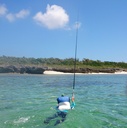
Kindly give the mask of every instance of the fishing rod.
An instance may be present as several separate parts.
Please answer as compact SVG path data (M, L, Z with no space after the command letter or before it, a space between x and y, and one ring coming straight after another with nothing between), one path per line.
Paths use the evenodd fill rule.
M76 72L76 68L77 56L77 52L78 38L78 29L79 25L77 21L76 26L76 39L75 48L75 52L74 65L74 71L73 84L73 91L72 96L74 96L75 82L76 73L75 75Z

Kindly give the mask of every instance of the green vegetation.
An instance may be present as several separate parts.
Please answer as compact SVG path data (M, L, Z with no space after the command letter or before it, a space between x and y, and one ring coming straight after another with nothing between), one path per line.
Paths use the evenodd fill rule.
M10 65L19 66L41 66L41 67L43 66L55 68L73 68L74 62L74 58L58 59L60 58L32 58L20 57L22 58L17 57L13 57L1 56L0 59L0 66L6 66ZM127 69L127 63L123 62L112 62L106 61L102 62L99 60L95 60L85 59L84 57L84 59L80 61L78 58L76 64L77 64L77 68L91 68L95 69L110 68L122 68Z

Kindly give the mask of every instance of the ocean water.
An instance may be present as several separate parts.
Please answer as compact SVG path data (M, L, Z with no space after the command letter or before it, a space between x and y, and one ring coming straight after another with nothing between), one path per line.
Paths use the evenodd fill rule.
M47 125L42 122L48 117L52 116L57 111L53 108L56 106L56 98L63 93L71 97L72 93L72 87L73 75L31 75L9 74L0 74L0 128L54 128L52 127L61 128L127 128L127 75L116 75L112 74L104 75L76 75L75 98L76 106L74 110L70 110L65 121L56 126L54 126L56 119L53 120Z

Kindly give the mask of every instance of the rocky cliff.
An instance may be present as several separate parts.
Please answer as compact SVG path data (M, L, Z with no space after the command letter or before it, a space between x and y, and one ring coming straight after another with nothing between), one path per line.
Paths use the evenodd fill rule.
M23 66L19 67L15 66L1 66L0 69L0 73L18 73L25 74L23 73L34 74L43 74L43 73L45 70L45 68L39 67L35 67Z

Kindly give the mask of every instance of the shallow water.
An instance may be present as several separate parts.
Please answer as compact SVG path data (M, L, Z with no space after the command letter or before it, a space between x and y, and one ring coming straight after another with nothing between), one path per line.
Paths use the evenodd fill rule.
M3 128L53 128L56 120L52 120L48 125L44 124L43 122L45 118L53 115L57 111L53 108L56 106L56 98L63 93L71 97L72 91L72 87L73 75L32 75L4 74L0 74L0 127ZM108 75L97 75L76 75L75 97L76 105L75 109L69 111L66 121L56 126L56 128L127 128L127 93L126 95L127 89L127 75Z

